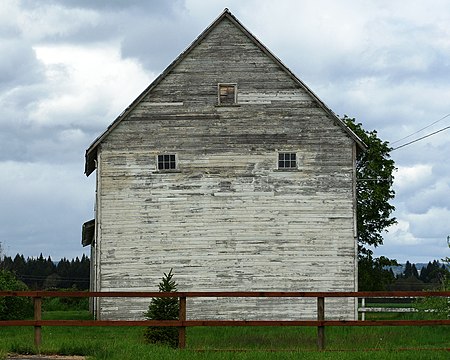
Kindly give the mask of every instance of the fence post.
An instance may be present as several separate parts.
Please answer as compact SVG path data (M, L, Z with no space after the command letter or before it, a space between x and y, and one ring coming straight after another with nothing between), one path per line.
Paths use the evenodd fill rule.
M34 297L33 296L34 310L34 321L38 321L42 320L42 298L38 296ZM42 340L41 327L40 325L35 325L34 328L34 343L35 347L39 348L41 344Z
M179 336L178 342L178 346L180 349L184 349L186 345L186 327L184 326L179 326L178 329L178 338ZM186 321L186 298L187 297L183 296L179 298L179 321Z
M317 320L320 321L324 321L325 319L325 306L324 297L318 297L317 300ZM325 346L325 327L323 326L318 326L318 350L324 350Z
M364 321L365 321L365 309L366 305L365 298L362 298L362 306L363 310L361 314L361 320Z

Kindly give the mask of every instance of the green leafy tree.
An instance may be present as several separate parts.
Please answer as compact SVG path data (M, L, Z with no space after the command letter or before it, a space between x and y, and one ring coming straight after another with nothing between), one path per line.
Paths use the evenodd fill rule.
M177 320L179 316L179 303L177 297L157 297L151 299L151 300L148 310L145 315L148 320ZM163 344L176 348L178 345L178 327L160 327L150 326L145 329L144 337L148 343ZM172 268L168 274L164 273L164 276L158 286L160 292L177 292L177 285L173 278Z
M419 298L415 303L416 308L422 316L427 318L431 317L443 319L447 319L450 318L450 300L446 297L431 297L427 298ZM441 286L439 290L446 291L450 291L450 271L444 265L439 273ZM450 265L450 258L448 257L441 260L447 265ZM426 268L432 268L433 264L430 262ZM447 239L449 248L450 248L450 242L448 237ZM439 264L438 262L435 263Z
M362 151L357 154L356 168L357 176L356 192L357 204L358 250L359 274L359 289L364 290L378 290L387 286L391 280L390 274L385 274L390 271L385 268L390 265L397 265L396 261L384 257L378 259L374 258L372 248L383 244L383 233L390 226L396 223L396 219L390 215L396 209L388 202L394 198L396 192L392 189L393 181L393 173L396 169L394 161L390 157L390 148L388 142L382 141L375 130L369 131L364 130L361 123L357 123L355 119L344 116L343 121L367 146L367 151ZM381 284L374 286L377 279Z
M376 258L367 256L364 257L360 257L358 263L358 277L359 289L363 291L379 291L386 290L387 286L395 281L394 273L388 268L396 262L385 257Z
M23 297L0 297L0 320L16 320L25 318L31 316L33 313L33 306L30 298ZM12 272L5 270L0 270L0 291L24 291L28 290L27 286L22 282L16 278Z
M422 268L419 278L426 283L441 284L444 278L448 277L448 271L445 266L435 259L433 262L429 262L426 267ZM445 259L441 259L444 261L445 263Z

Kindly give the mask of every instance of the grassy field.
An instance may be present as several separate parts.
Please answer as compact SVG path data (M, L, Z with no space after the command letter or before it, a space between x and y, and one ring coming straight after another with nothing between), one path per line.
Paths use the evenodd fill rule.
M448 359L450 355L450 327L446 326L433 327L326 327L326 351L320 353L316 349L316 336L317 332L316 328L296 327L272 328L268 327L209 327L187 328L187 349L182 351L170 349L164 347L145 344L143 340L143 328L129 327L43 327L42 332L43 342L40 351L46 354L77 355L85 355L92 359L242 359L418 359ZM0 331L0 359L6 358L7 353L38 353L33 344L33 329L29 327L2 327ZM85 311L44 311L44 319L89 319L89 313Z

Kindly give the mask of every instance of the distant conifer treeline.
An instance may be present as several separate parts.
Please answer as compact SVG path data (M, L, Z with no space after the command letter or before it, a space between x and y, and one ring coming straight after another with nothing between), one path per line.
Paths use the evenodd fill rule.
M44 259L42 252L38 258L29 258L25 259L23 255L18 254L13 258L6 256L0 259L0 269L7 270L12 272L31 289L35 290L39 290L59 288L74 288L82 290L89 290L90 259L84 254L81 259L77 258L70 260L64 258L55 263L50 256Z
M415 264L413 264L407 261L401 273L395 276L391 268L390 270L393 280L392 284L389 286L389 290L398 291L417 291L429 289L438 289L445 285L450 276L450 271L445 265L436 260L432 262L430 261L427 265L422 267L419 271Z

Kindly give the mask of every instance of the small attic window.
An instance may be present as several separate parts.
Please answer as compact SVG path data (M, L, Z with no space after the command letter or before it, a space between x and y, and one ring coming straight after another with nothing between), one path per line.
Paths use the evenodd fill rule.
M219 105L233 105L237 103L237 84L218 84L218 101Z

